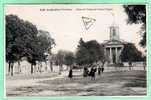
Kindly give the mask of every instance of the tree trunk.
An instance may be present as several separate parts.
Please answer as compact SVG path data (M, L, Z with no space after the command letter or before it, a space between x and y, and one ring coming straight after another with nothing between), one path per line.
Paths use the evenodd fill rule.
M41 74L42 70L41 72L42 66L42 62L39 61L38 64L38 72L40 72Z
M33 64L31 64L31 74L33 74Z
M37 72L40 72L40 66L41 68L40 63L41 62L38 62L38 67Z
M42 70L42 62L40 62L40 70L39 70L41 74Z
M45 71L47 71L47 61L45 61L45 66L46 64L45 68Z
M146 71L146 65L144 65L144 71Z
M69 70L69 66L67 64L66 66L66 70Z
M21 65L19 60L18 63L18 73L22 72L21 71L21 66L19 65Z
M62 65L59 65L59 74L61 74L62 69Z
M38 65L37 70L37 72L40 72L40 65L38 61L37 67Z
M13 76L13 71L14 63L12 63L10 64L11 70L11 76Z
M63 71L63 65L61 65L61 71Z
M53 66L51 60L50 62L50 69L52 73L53 71Z
M8 65L9 63L8 69L8 73L10 73L11 67L11 63L9 61Z

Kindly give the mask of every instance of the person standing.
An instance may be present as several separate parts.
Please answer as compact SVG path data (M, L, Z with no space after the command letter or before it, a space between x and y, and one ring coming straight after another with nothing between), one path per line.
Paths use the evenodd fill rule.
M95 80L95 73L97 69L93 66L92 67L90 72L91 80Z
M132 63L133 62L129 61L129 70L132 70L133 65L132 67Z
M102 75L101 74L102 71L100 65L98 68L98 75Z
M101 68L102 74L104 71L104 67Z
M88 66L84 67L83 73L83 77L87 77L89 73L89 71L87 67Z
M73 78L73 74L72 67L70 67L69 74L68 76L71 80Z

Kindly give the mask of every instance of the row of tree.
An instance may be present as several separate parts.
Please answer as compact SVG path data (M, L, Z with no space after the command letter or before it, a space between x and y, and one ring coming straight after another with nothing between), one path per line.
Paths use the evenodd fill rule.
M92 64L99 64L99 67L104 67L105 62L108 62L110 58L105 54L103 44L100 44L95 40L86 41L86 42L81 38L77 47L77 49L75 53L69 51L65 51L61 50L54 56L55 58L54 60L55 64L60 66L60 73L62 69L63 64L68 66L68 68L72 66L83 68L86 67L90 67L94 65ZM141 51L139 51L133 43L128 43L124 44L124 47L121 53L120 57L123 63L124 62L130 62L145 61L145 57L143 56Z
M83 41L81 37L79 44L75 53L68 51L64 51L62 50L58 51L58 53L54 55L52 61L53 59L54 64L60 66L59 73L61 73L63 66L64 65L66 65L69 70L70 67L81 68L85 68L82 66L85 66L89 67L93 65L95 62L96 64L100 61L102 62L102 66L103 68L104 64L107 60L107 59L105 55L103 46L99 44L96 40L86 41L88 42Z
M50 37L50 36L47 31L38 30L37 27L28 21L25 21L19 18L18 16L14 15L8 15L5 17L6 21L6 57L6 61L8 62L9 66L9 71L13 76L13 70L14 64L15 62L19 62L23 59L21 58L26 58L27 60L31 65L31 73L33 73L33 66L36 65L36 61L40 62L45 61L46 61L47 55L44 54L47 53L51 53L51 50L52 48L55 44L54 39Z
M37 63L35 62L39 62L39 63L48 61L48 55L51 55L50 62L50 67L52 71L53 69L53 63L54 63L59 66L59 70L61 73L62 67L64 64L70 67L74 65L83 66L90 66L95 63L101 62L103 67L105 63L108 59L104 52L104 50L103 45L99 44L96 40L91 40L86 42L81 39L83 38L80 39L79 44L75 53L68 51L59 50L57 54L51 54L51 49L55 46L55 42L53 38L50 36L49 32L42 30L38 30L37 27L28 21L23 20L18 17L19 16L13 15L8 15L4 18L6 19L5 25L6 23L6 61L8 62L9 66L9 71L13 76L13 71L14 63L17 61L20 66L20 60L21 62L22 58L26 58L27 60L31 65L31 73L33 73L33 68ZM136 8L139 6L124 6L125 10L129 17L129 23L143 23L142 27L146 27L146 23L144 19L146 18L146 15L144 11L145 10L144 6L141 6L141 8ZM142 61L142 53L136 48L134 44L128 43L127 45L126 43L122 52L121 57L122 61ZM146 33L145 28L142 28L143 34L143 38L140 43L144 48L146 45ZM138 18L135 18L134 14L137 14ZM135 13L133 13L133 10L136 10Z

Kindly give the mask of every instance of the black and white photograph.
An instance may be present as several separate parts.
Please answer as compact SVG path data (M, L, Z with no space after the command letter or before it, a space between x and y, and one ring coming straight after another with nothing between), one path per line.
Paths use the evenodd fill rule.
M146 27L146 10L147 8L145 4L7 4L4 6L5 50L4 83L5 97L87 97L85 96L93 97L116 96L120 97L135 96L142 97L147 96L147 49L146 38L147 34Z

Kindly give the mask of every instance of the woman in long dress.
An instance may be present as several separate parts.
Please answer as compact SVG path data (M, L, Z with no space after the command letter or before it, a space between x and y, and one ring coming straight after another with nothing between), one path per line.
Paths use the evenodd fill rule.
M71 80L73 76L72 68L70 66L69 74L68 76Z

